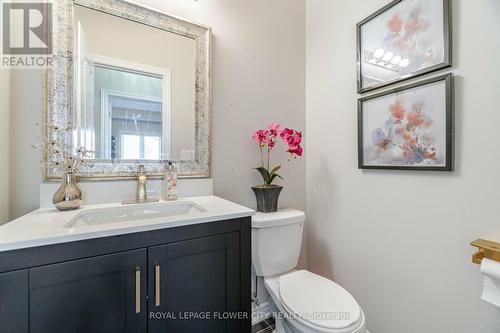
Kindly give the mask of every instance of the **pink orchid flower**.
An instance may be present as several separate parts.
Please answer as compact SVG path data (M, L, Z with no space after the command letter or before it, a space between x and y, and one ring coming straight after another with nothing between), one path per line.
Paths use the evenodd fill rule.
M294 131L294 135L292 137L292 144L295 145L299 145L302 141L302 133L298 131Z
M276 173L282 167L279 165L271 169L271 163L270 159L272 150L277 144L277 138L280 137L282 141L288 145L288 149L287 152L294 158L303 155L303 149L301 145L302 139L302 132L287 128L281 131L281 127L278 123L273 123L268 126L268 130L260 130L254 133L253 137L259 144L261 159L261 167L255 169L259 171L263 178L265 185L271 185L275 179L280 178L282 179L280 175ZM264 158L264 148L267 148L267 161ZM264 163L267 162L267 168Z
M269 136L275 138L279 135L280 135L281 131L280 125L276 123L272 123L274 124L269 125L268 129L269 127L268 133L269 131Z
M263 146L267 143L268 135L268 131L263 130L259 130L253 134L253 139L258 142L259 142L261 146Z
M288 143L289 138L293 135L294 132L295 131L289 128L285 128L281 133L280 136L281 138L284 142Z
M302 141L302 133L298 131L292 130L294 129L285 128L281 133L281 139L290 146L295 146L299 145Z
M289 150L287 152L291 154L293 157L293 155L302 156L303 152L303 148L299 145L295 146L289 147Z

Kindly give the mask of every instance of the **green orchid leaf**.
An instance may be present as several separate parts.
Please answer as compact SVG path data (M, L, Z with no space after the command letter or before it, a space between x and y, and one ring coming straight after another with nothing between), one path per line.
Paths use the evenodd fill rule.
M279 174L273 173L275 174L272 174L270 178L270 182L269 185L272 184L272 183L275 179L277 177L283 180L283 176L282 178Z
M271 170L270 175L272 175L278 171L281 167L281 165L279 165L277 166Z
M265 183L265 184L270 185L271 183L271 178L269 173L267 169L263 167L258 167L260 168L255 168L261 175L262 176Z

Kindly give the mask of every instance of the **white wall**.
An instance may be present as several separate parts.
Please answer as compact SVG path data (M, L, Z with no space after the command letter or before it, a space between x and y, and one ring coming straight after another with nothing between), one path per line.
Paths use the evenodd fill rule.
M9 160L10 128L9 124L10 114L10 71L3 68L0 72L0 156L3 156L0 159L0 225L8 221L9 219Z
M471 263L472 248L467 244L474 239L498 231L500 227L498 216L500 175L499 171L500 157L497 137L500 114L495 104L500 92L500 45L498 41L500 0L453 0L454 47L456 83L456 170L453 174L383 171L361 171L357 169L356 114L356 41L355 23L389 2L385 0L306 0L307 60L307 163L308 265L311 270L333 278L349 290L360 303L367 315L369 329L374 333L471 333L497 333L500 326L500 310L480 300L482 278L478 266Z
M305 117L305 33L304 0L257 0L253 1L241 0L201 0L197 1L175 0L137 0L135 1L212 27L214 40L213 51L213 164L214 190L216 194L250 207L256 207L254 195L250 187L261 182L258 174L252 167L258 166L259 158L257 145L250 138L254 131L273 122L279 122L287 126L304 129ZM285 185L280 202L282 206L304 208L305 196L305 160L298 160L285 165L282 174L285 179ZM274 161L284 163L288 159L281 145L283 151L275 152Z
M40 161L41 161L41 152L30 147L39 143L42 131L40 125L42 120L43 96L42 92L43 80L42 70L20 69L22 70L11 70L10 97L11 97L10 112L10 219L15 218L25 214L39 207L39 186L42 180Z

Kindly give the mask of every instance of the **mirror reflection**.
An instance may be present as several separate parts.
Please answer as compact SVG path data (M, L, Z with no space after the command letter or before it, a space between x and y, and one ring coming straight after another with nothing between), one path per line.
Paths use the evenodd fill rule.
M79 6L75 6L75 53L74 120L77 130L75 143L94 151L92 158L98 160L195 160L195 41L191 39L145 25Z
M161 159L162 151L168 151L168 147L162 148L162 142L168 143L168 139L163 139L163 135L167 136L168 130L164 131L163 123L168 124L167 114L168 110L163 108L162 95L162 87L166 77L158 77L143 73L128 72L127 69L110 67L100 63L96 63L90 76L95 84L94 93L94 110L100 110L101 128L94 132L96 140L99 144L95 158L100 159L138 159L157 160ZM86 130L95 126L96 121L88 121L85 125Z

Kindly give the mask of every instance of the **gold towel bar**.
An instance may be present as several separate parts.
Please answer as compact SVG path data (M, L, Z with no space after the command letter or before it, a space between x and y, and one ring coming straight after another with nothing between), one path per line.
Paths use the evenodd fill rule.
M488 259L493 260L500 262L500 244L495 242L479 239L471 243L471 245L478 248L478 252L474 253L472 256L472 261L477 264L481 264L483 257Z

